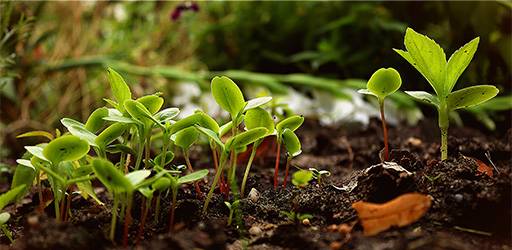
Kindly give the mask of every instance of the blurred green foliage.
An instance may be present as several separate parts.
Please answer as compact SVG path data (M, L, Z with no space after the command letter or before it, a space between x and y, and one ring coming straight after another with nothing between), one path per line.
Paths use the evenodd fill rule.
M510 3L505 1L445 2L435 1L415 2L197 2L198 11L184 10L176 21L171 18L178 8L191 4L187 2L12 2L1 1L0 6L1 25L0 60L1 143L17 151L22 145L13 136L28 130L52 130L62 116L85 119L92 109L104 105L100 97L109 95L103 68L109 65L130 76L127 80L136 96L162 90L166 102L172 100L176 82L196 82L202 85L220 71L245 84L259 84L278 92L284 92L284 84L308 94L311 89L322 89L343 98L341 87L360 88L362 83L355 81L338 81L329 79L368 79L374 70L381 67L396 67L403 77L403 89L428 89L428 83L390 48L402 48L403 35L407 26L431 37L450 53L474 37L480 36L480 44L474 60L461 78L461 89L466 82L497 85L504 94L510 95L512 58L512 17ZM509 127L510 112L485 108L471 112L506 112L508 118L496 125ZM398 95L394 100L400 106L411 107L413 102Z

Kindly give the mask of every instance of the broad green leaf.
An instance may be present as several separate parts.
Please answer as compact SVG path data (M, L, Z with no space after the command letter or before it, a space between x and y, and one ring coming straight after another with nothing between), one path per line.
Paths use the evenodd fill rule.
M73 126L69 126L71 127L67 127L67 128L71 134L78 137L83 140L87 141L89 145L93 146L97 146L96 141L97 136L88 130L83 127Z
M129 147L129 146L122 144L113 144L115 145L110 145L106 147L106 151L110 153L124 153L134 155L136 155L136 151Z
M243 109L246 104L242 93L238 86L230 79L224 76L219 77L215 77L212 79L211 86L212 95L221 108L229 112L232 118L236 117Z
M200 132L207 136L208 138L212 140L219 146L220 146L223 151L224 149L224 145L217 134L213 131L209 129L201 127L202 126L196 125L195 124L195 128Z
M136 170L138 171L134 171L127 174L125 176L130 182L132 186L136 186L137 185L147 178L151 173L151 171L149 170Z
M289 154L293 157L297 156L298 155L302 152L301 149L301 145L300 141L296 135L295 133L288 129L285 129L282 134L282 139L285 146Z
M268 97L270 96L266 97L262 97L256 98L249 100L245 106L244 111L248 111L248 110L256 108L266 104L272 100L272 97Z
M145 106L146 108L150 113L150 114L154 114L158 112L162 106L164 102L164 99L161 97L157 95L147 95L142 97L141 97L136 100L137 101Z
M128 124L118 123L116 123L111 125L104 130L97 136L96 140L96 144L102 148L104 148L115 140L122 135L129 126Z
M0 213L0 226L4 225L10 218L10 214L7 212L2 212L4 213Z
M167 151L165 154L164 165L160 167L163 167L169 164L174 158L174 153L171 151ZM157 156L156 156L154 160L155 164L160 165L162 160L162 153Z
M131 99L131 92L128 86L124 80L121 76L121 75L111 68L110 67L107 69L108 73L108 78L111 89L116 101L117 101L119 110L124 113L124 109L123 105L125 101L126 100Z
M101 107L92 112L85 124L85 129L93 133L95 133L101 129L104 125L105 124L105 120L103 120L103 118L108 116L109 114L108 109L104 107Z
M174 118L179 114L180 110L177 108L167 108L159 112L155 115L161 122L168 121Z
M171 181L167 178L163 177L154 181L152 185L151 185L154 190L162 191L168 189L170 187L171 183Z
M249 130L245 131L233 137L229 138L225 145L226 149L235 149L243 147L248 145L262 138L267 135L268 131L266 128L259 127Z
M427 92L423 91L405 91L405 93L420 101L439 107L439 100L437 96L434 96Z
M176 145L180 147L185 150L188 150L192 144L196 142L199 136L199 133L194 126L192 126L181 130L176 133L175 134L175 138L174 140Z
M141 121L143 121L147 124L151 124L151 122L152 122L160 126L164 126L162 124L153 117L151 112L141 103L137 101L129 99L124 102L124 106L127 111L132 117Z
M234 122L230 121L220 127L219 130L219 136L222 137L229 133L232 129L233 127L233 123ZM237 127L239 126L244 119L245 115L240 115L238 118L237 123Z
M210 117L204 113L202 112L197 112L193 114L182 119L171 125L170 132L170 134L173 134L181 130L191 126L198 125L202 127L207 128L215 132L218 132L219 128L217 123Z
M292 184L298 187L302 187L307 186L310 180L312 180L313 176L313 174L311 171L305 170L300 170L296 172L295 172L292 177Z
M43 155L54 164L64 161L71 161L80 159L86 155L89 151L89 143L83 140L78 137L71 135L66 135L58 138L50 142L43 150Z
M72 177L74 178L86 176L93 173L93 170L91 165L85 165L77 168L74 168L72 172Z
M447 105L449 110L453 110L461 108L465 108L477 105L486 101L494 97L498 94L499 90L495 86L489 85L476 85L478 86L473 86L455 91L449 94L447 98Z
M66 128L68 128L72 126L82 127L85 128L85 125L82 123L73 119L69 118L63 118L62 117L61 122Z
M400 88L402 82L399 73L395 69L391 68L380 68L372 75L367 84L367 89L375 95L379 97L379 99L383 99L387 96L393 93Z
M54 138L54 136L50 133L46 131L30 131L16 136L16 138L31 137L44 137L50 139L48 140L53 140Z
M25 149L34 156L35 156L40 159L46 161L50 161L44 156L43 151L43 147L37 146L25 146Z
M280 135L287 127L289 130L294 131L300 127L304 121L304 117L302 116L295 115L290 117L289 117L281 121L276 125L276 129Z
M271 134L274 130L274 121L271 116L270 113L263 109L258 107L257 107L247 111L245 115L244 120L246 128L250 130L251 129L259 127L263 127L266 128Z
M92 165L94 171L97 177L110 191L115 193L130 190L132 186L131 182L109 161L104 159L97 158L93 160Z
M444 88L443 84L445 80L446 56L443 50L436 42L424 35L417 33L412 28L407 28L405 36L404 43L408 53L409 59L412 59L412 62L408 60L428 81L431 84L438 96L445 96ZM399 54L403 55L399 51Z
M201 179L208 175L208 170L206 169L201 169L203 170L196 171L185 176L179 178L178 180L178 184L182 184L196 181Z
M23 159L19 159L15 161L18 163L18 164L15 170L12 181L11 185L11 189L15 188L22 185L25 185L26 189L18 194L17 199L24 195L29 191L29 187L31 187L35 178L37 172L35 168L29 160Z
M477 49L479 42L479 36L469 42L459 49L452 54L447 63L446 70L446 74L445 93L450 93L455 85L458 79L463 72L467 67L471 61Z
M128 117L114 115L112 116L108 116L103 118L104 120L109 121L115 122L128 124L132 124L143 125L141 121Z
M7 192L0 195L0 210L1 210L7 205L12 202L14 202L19 193L23 191L26 187L25 185L21 185L12 189Z

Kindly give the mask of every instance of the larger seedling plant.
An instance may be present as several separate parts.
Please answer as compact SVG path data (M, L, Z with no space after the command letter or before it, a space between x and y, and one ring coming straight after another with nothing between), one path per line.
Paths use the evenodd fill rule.
M424 35L418 33L409 27L406 31L404 42L407 51L396 49L394 50L405 59L426 78L435 91L436 95L431 94L423 91L406 91L406 93L415 98L435 106L438 111L438 122L441 132L441 160L447 159L448 153L447 141L448 137L449 117L449 112L457 109L471 107L484 102L496 96L499 91L494 85L480 85L464 88L456 91L452 91L458 79L469 64L476 52L479 41L478 37L472 40L453 53L447 61L444 51L436 42Z

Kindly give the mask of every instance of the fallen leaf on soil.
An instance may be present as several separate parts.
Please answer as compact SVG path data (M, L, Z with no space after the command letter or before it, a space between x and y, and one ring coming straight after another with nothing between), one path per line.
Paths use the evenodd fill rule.
M479 173L480 174L485 174L489 176L489 177L493 177L493 168L489 167L488 165L481 161L475 158L472 158L477 164L478 165L477 170Z
M383 204L378 204L360 201L353 203L352 206L357 212L362 225L364 229L364 235L367 236L375 235L393 226L403 227L416 221L424 215L431 205L431 197L429 196L417 193L409 193L400 196L390 201Z

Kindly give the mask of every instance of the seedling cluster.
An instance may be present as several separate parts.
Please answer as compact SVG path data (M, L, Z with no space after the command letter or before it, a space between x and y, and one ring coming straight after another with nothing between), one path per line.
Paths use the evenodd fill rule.
M204 199L203 211L205 215L217 186L226 199L226 206L230 209L229 224L240 219L239 199L245 195L247 180L258 148L266 137L276 138L276 150L273 181L274 188L279 188L279 171L282 150L287 152L282 187L286 187L292 159L301 153L301 142L295 133L304 121L304 116L292 115L275 121L267 106L273 98L265 97L246 100L238 86L230 79L224 76L212 78L211 87L212 95L220 107L229 113L229 121L221 125L206 113L200 110L180 120L176 119L180 109L174 108L163 108L164 100L159 93L133 98L130 88L120 74L109 67L108 78L114 99L104 99L109 106L96 109L84 123L68 118L60 120L69 132L63 134L57 129L54 134L44 131L32 131L19 137L43 136L50 142L25 147L28 153L18 161L10 191L0 196L0 210L7 204L24 196L34 184L38 192L41 211L53 202L55 219L66 222L71 216L71 196L78 194L85 198L92 198L99 204L103 205L94 192L92 181L97 180L105 186L112 200L110 238L114 242L118 221L123 221L123 245L128 246L134 196L139 195L144 200L136 242L143 238L145 225L150 213L157 224L161 218L161 197L170 194L171 202L168 214L169 231L173 230L175 209L179 204L177 197L181 185L192 184L198 199ZM492 85L479 85L451 92L457 80L472 59L478 44L478 37L458 50L446 61L444 51L432 40L408 28L405 37L405 44L407 51L395 50L418 70L428 81L434 89L436 95L421 91L407 91L410 96L436 106L439 116L439 126L442 134L441 159L447 159L447 136L449 111L469 107L488 101L499 92ZM384 161L389 160L388 135L384 112L384 99L399 89L402 83L400 75L394 68L378 69L371 77L366 88L359 92L377 97L380 108L384 141ZM207 193L203 194L204 179L209 173L207 169L197 170L190 161L190 148L201 140L206 141L212 156L213 179ZM314 178L320 184L330 173L324 170L297 170L292 177L292 184L298 188L304 188ZM237 158L239 154L250 149L250 156L244 171L240 189L236 173L238 166ZM0 213L0 229L11 239L5 224L9 218L9 213ZM48 202L43 199L42 191L45 186L50 186L54 199ZM310 216L292 212L285 213L292 220ZM182 154L184 165L175 164L175 154ZM119 159L113 163L110 159Z

